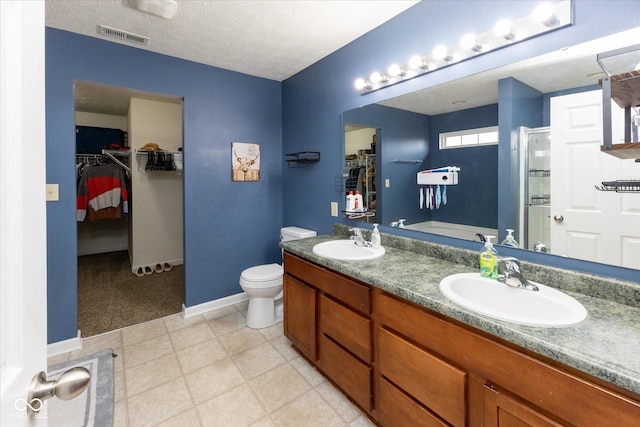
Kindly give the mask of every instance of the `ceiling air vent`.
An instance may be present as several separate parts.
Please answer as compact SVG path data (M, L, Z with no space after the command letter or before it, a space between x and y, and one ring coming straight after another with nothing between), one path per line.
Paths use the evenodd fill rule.
M143 36L117 29L102 25L98 25L99 34L124 41L138 44L147 45L149 41L148 37Z

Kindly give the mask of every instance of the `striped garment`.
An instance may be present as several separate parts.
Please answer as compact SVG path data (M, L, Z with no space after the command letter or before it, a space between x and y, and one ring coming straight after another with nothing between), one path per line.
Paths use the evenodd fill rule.
M86 219L88 206L96 211L100 211L101 209L122 207L121 212L127 215L128 211L128 193L126 185L126 176L123 170L115 164L107 164L105 165L85 167L79 180L77 192L77 221L80 222Z

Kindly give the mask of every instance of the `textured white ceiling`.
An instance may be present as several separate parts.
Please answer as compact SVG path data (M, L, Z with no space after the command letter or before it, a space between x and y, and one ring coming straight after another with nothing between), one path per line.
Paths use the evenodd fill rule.
M168 20L129 8L127 0L46 0L46 26L103 39L96 28L100 24L150 37L149 46L136 47L192 61L279 81L286 79L388 20L417 2L413 1L302 1L178 0L177 15ZM429 115L438 114L498 102L497 79L511 76L545 93L598 83L600 68L594 59L597 53L637 43L640 29L635 29L519 63L385 101L381 104ZM107 114L126 115L130 93L125 90L82 82L76 82L76 110ZM135 96L155 96L138 92ZM129 44L112 39L106 39L118 43ZM166 99L172 103L180 100Z
M321 1L290 0L286 1L249 1L179 0L176 16L169 20L132 9L127 0L46 0L46 26L133 46L134 44L103 37L98 33L97 25L104 25L151 38L148 45L135 47L179 58L278 81L284 80L302 70L388 20L413 5L418 1Z

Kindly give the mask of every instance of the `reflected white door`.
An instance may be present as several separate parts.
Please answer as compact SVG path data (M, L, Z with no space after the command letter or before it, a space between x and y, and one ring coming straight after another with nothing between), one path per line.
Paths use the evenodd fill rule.
M44 16L44 1L0 1L0 160L0 318L1 392L0 425L20 427L47 427L46 406L37 419L28 420L25 409L29 384L34 375L47 368L46 325L46 240L45 161Z
M594 187L605 181L614 181L620 179L638 179L638 165L632 160L623 160L601 152L602 139L602 94L599 90L551 98L551 245L553 254L608 264L640 269L640 195L598 191ZM612 103L613 142L621 142L624 130L624 111Z

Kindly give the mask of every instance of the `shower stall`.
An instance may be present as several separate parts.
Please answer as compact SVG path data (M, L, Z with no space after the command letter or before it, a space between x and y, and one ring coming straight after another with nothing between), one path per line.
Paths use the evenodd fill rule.
M550 243L550 206L551 199L550 188L551 166L550 158L551 142L550 127L545 127L530 129L523 126L520 131L520 213L519 241L522 248L544 252L551 252Z

